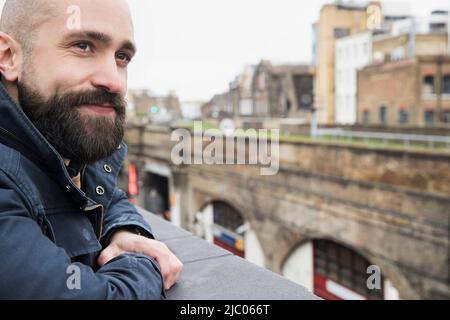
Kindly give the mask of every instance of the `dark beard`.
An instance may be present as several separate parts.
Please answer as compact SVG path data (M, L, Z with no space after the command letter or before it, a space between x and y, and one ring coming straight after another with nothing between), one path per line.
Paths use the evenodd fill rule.
M18 83L19 102L24 112L34 125L62 157L84 164L93 163L110 156L116 151L123 138L126 112L126 102L119 94L111 93L101 89L96 89L89 91L71 92L64 94L55 94L46 101L40 94L22 83ZM78 107L82 105L103 105L105 104L113 106L116 113L114 119L104 116L93 116L81 115Z

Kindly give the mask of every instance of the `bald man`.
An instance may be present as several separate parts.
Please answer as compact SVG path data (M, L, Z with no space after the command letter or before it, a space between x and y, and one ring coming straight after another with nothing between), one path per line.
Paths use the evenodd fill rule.
M127 89L127 68L136 52L131 17L127 2L119 0L6 0L0 24L0 299L160 299L165 297L165 293L179 278L183 265L164 244L155 240L150 227L128 201L125 193L116 187L116 180L126 154L126 146L123 141L126 104L124 99Z

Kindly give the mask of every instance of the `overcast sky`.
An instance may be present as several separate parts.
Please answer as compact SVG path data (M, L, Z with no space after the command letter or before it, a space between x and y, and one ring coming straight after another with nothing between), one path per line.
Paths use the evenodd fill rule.
M225 91L229 83L242 69L246 63L256 63L263 58L278 62L302 62L309 63L311 59L311 26L318 18L320 7L331 0L312 0L308 1L298 0L129 0L134 18L136 38L139 51L134 61L130 66L129 88L149 88L159 94L164 94L171 90L175 90L183 100L208 100L213 94ZM449 9L450 0L407 0L412 14L425 15L434 9Z
M130 87L149 87L159 93L174 89L182 99L209 99L212 95L226 90L229 83L246 63L256 63L263 58L279 62L311 62L311 26L318 18L320 6L331 1L321 0L159 0L144 1L140 0L130 0L135 17L137 40L141 50L140 55L131 68ZM448 9L450 0L411 0L402 2L408 3L412 14L425 15L435 8Z

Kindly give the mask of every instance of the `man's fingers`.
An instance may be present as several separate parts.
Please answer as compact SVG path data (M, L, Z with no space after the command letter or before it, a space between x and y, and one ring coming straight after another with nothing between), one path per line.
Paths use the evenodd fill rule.
M177 281L181 272L182 264L174 254L169 250L165 244L160 243L160 249L157 254L155 258L159 265L161 269L161 273L164 280L164 284L165 290L170 289Z
M173 270L172 272L174 276L174 282L175 284L178 280L181 274L183 266L182 262L174 255L173 256L173 261L172 266L173 264Z
M171 281L171 271L170 262L168 256L164 253L160 253L155 259L158 263L160 265L161 273L162 276L164 281L164 288L167 290L172 286Z
M122 250L127 250L127 252L132 252L144 254L156 260L160 267L161 274L164 282L164 288L167 290L171 288L178 280L180 276L182 268L182 263L168 248L164 243L153 239L149 239L125 232L121 233L117 233L116 237L112 240L116 245L111 248L106 248L99 258L99 265L103 265L116 256L122 253ZM115 249L119 250L121 252L116 253Z
M122 253L121 250L120 250L114 246L109 246L104 250L102 251L99 257L97 262L100 267L104 266L106 264L111 260L118 256Z
M113 255L109 253L105 253L104 250L99 257L98 260L98 264L101 268L102 267L111 260L113 259Z
M167 290L171 288L178 280L180 276L182 269L182 264L175 255L171 254L169 266L170 269L165 279L165 289Z

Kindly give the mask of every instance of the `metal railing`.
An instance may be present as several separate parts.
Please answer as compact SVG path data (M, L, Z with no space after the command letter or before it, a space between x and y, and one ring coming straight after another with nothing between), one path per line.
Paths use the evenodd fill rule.
M412 143L421 144L429 148L433 148L440 146L446 147L450 149L450 136L425 135L413 134L390 133L382 132L351 131L337 128L335 129L328 129L318 128L312 131L312 138L329 137L333 140L343 138L351 142L358 139L369 144L370 141L379 141L386 145L390 142L403 143L404 147L409 147Z

